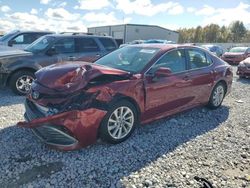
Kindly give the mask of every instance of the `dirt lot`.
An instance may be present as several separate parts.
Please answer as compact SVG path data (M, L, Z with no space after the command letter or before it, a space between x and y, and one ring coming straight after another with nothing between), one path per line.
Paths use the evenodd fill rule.
M60 152L49 149L44 144L40 143L30 130L23 129L15 126L18 121L23 120L24 109L23 105L24 97L15 96L8 89L0 90L0 187L63 187L67 186L74 187L179 187L187 188L200 187L201 184L194 180L194 176L206 178L217 188L225 187L227 188L250 187L250 80L243 79L239 80L235 75L232 93L226 98L221 108L213 111L200 107L148 125L144 127L138 127L132 137L125 142L118 145L111 145L101 142L87 148L71 152Z

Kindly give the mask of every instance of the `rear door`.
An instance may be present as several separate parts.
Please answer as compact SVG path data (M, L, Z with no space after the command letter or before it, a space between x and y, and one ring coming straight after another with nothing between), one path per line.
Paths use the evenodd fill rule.
M78 60L80 60L88 62L92 62L96 60L103 55L99 46L94 38L86 37L78 37L80 38L76 38L76 48L78 55Z
M190 87L192 91L192 95L194 99L194 103L197 104L204 103L208 102L208 100L213 83L214 79L214 75L213 66L212 67L213 62L209 54L206 53L202 50L195 48L189 48L191 49L186 49L186 54L188 63L189 75L188 73L189 78L192 82L190 86Z

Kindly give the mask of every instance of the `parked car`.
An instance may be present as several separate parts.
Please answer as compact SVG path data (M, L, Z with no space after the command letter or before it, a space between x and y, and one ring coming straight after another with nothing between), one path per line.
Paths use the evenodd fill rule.
M250 57L250 47L233 47L235 48L231 48L230 51L223 54L222 59L230 64L234 65L238 65L239 63L240 62L247 58L248 57Z
M222 47L218 45L208 44L204 45L201 45L201 47L207 49L208 50L215 55L219 57L221 57L222 56L224 52Z
M27 47L28 45L32 43L39 38L45 35L49 34L53 34L53 32L41 31L20 31L16 30L9 33L8 33L0 38L0 45L2 45L12 47L19 49L23 49Z
M32 83L32 91L27 98L25 104L26 111L24 116L27 122L19 122L17 125L28 128L32 128L33 132L47 144L58 149L68 150L80 148L94 143L99 137L108 142L113 143L119 143L125 140L131 135L135 128L139 123L143 124L201 105L206 105L213 109L220 107L224 98L231 91L232 79L232 67L217 57L211 55L206 50L193 46L152 44L148 45L142 44L140 45L133 45L121 48L101 58L94 63L74 62L68 62L49 66L36 72L37 79Z
M53 35L47 35L40 38L25 49L25 51L17 50L11 50L13 51L6 50L0 52L0 86L9 85L14 92L20 95L29 93L31 84L35 78L35 72L43 67L60 62L66 60L74 61L81 59L87 61L92 62L104 55L118 48L114 39L109 37L81 35L73 35L69 34L61 35Z
M144 43L144 40L136 40L126 43L120 45L119 48L121 48L128 45L140 44Z
M238 74L240 78L249 77L250 77L250 57L247 58L239 63L237 71L237 76Z
M148 39L150 40L145 40L144 43L149 44L157 43L168 44L175 44L175 42L166 40L156 39Z

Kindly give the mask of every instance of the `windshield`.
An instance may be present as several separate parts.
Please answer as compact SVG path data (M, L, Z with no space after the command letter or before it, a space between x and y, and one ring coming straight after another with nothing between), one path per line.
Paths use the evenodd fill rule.
M157 53L160 49L156 48L146 48L140 47L126 46L128 47L121 48L101 58L95 62L96 64L103 65L109 67L118 69L133 73L139 73L149 62Z
M0 42L3 42L7 39L11 37L17 33L19 32L15 30L15 31L10 32L6 34L0 38Z
M31 44L25 48L25 51L34 52L32 53L37 53L42 51L46 49L55 39L55 37L48 36L44 36L40 38L35 41Z
M237 47L230 49L229 53L230 52L241 53L243 53L248 49L245 47Z

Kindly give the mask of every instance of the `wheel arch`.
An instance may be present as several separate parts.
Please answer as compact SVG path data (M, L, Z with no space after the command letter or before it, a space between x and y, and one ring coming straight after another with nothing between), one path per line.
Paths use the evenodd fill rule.
M33 73L35 73L37 70L33 68L27 67L24 67L17 69L12 72L11 73L8 77L7 79L7 83L6 81L7 85L9 85L9 82L12 76L16 73L20 71L29 71Z
M114 97L116 98L111 101L111 105L121 100L126 100L132 104L135 108L138 114L137 113L138 120L140 119L141 111L141 110L137 102L131 97L123 95L118 95L120 96Z
M214 86L213 88L214 88L219 84L223 84L225 88L225 96L228 90L228 86L226 81L222 79L220 80L218 80Z

